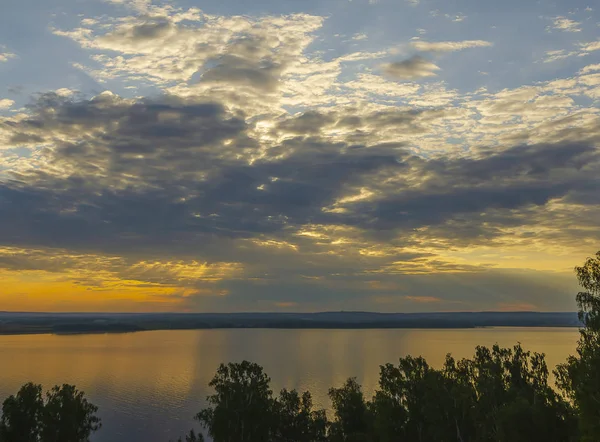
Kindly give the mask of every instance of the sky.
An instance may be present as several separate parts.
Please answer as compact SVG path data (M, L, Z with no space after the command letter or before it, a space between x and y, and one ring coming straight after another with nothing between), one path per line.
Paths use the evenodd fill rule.
M0 26L0 311L215 312L262 311L377 311L381 312L575 310L576 279L572 268L600 249L600 10L588 1L484 2L477 0L270 0L209 2L130 0L23 0L2 2Z

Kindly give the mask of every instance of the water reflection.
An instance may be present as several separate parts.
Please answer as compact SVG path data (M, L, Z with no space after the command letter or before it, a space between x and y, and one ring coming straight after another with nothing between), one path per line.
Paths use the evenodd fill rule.
M101 409L105 427L95 436L94 442L166 442L195 425L191 417L204 406L206 397L210 392L207 385L220 362L248 359L263 365L272 379L272 387L276 393L282 388L310 389L317 406L328 408L327 391L330 386L339 386L348 376L356 376L369 396L377 386L379 364L397 361L398 357L409 354L422 355L434 366L440 366L447 352L451 352L457 357L471 357L477 344L510 346L520 341L527 350L545 352L550 368L561 362L574 350L578 334L576 329L538 329L496 328L464 330L228 330L160 331L118 335L30 336L0 336L0 361L2 368L0 379L0 398L13 393L25 382L33 381L49 387L55 384L73 383L85 391Z

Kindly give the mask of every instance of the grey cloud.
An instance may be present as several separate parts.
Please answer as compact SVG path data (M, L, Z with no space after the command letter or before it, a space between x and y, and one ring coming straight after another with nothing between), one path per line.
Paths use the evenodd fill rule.
M411 245L413 229L428 229L420 235L464 245L499 239L503 228L544 224L544 207L552 200L562 199L593 208L600 185L600 161L598 149L586 143L563 143L518 146L510 149L482 151L479 157L465 158L445 157L428 159L414 156L396 142L371 146L329 141L318 135L324 124L368 125L374 128L396 125L416 128L418 120L439 115L413 111L378 112L356 116L339 111L326 114L306 113L282 122L281 127L298 135L268 148L252 136L252 125L217 103L202 103L171 97L129 101L106 95L90 101L72 101L48 94L33 105L30 117L20 122L6 119L5 126L14 132L15 145L21 143L19 134L56 140L56 148L45 153L52 168L41 167L13 173L13 178L0 183L0 244L22 247L55 247L107 255L197 257L210 261L239 261L256 266L256 256L274 260L243 241L267 237L299 243L292 234L307 225L349 226L366 240L385 240L399 247ZM559 221L561 227L576 221L562 241L583 235L578 226L589 230L583 219L565 213ZM341 203L344 211L326 210L343 197L358 193L362 187L372 191L372 197ZM318 250L313 243L303 243L298 263Z
M143 45L154 40L163 40L174 27L174 25L168 17L162 16L141 16L135 25L129 26L125 25L118 28L114 31L98 38L102 43L108 43L117 42L122 45L130 45L143 47Z
M555 274L546 272L518 271L508 269L477 272L464 272L457 278L455 274L399 275L343 276L345 283L337 286L321 279L316 283L306 279L258 280L224 282L220 285L232 293L227 297L215 297L197 296L186 299L186 305L193 309L205 311L223 311L280 310L278 303L295 302L292 311L392 311L410 312L484 310L517 309L519 305L542 311L571 311L575 309L572 293L577 289L571 274ZM381 281L383 287L390 282L390 289L368 289L368 280ZM415 302L414 298L438 298L437 302L423 303Z
M406 60L389 63L382 66L383 72L393 78L399 80L423 78L424 77L431 77L436 75L436 71L440 70L440 68L432 62L420 56L416 55Z
M247 61L239 57L230 55L221 58L216 66L207 70L206 72L202 74L201 81L216 83L223 83L233 85L244 85L249 86L266 91L272 91L276 89L281 70L280 66L270 61L256 62Z
M225 53L208 60L204 66L205 70L201 77L201 82L218 83L251 87L260 91L273 92L277 87L280 75L285 65L285 60L277 60L270 42L263 36L257 35L253 36L243 36L231 42Z
M296 134L316 134L320 132L322 128L335 122L335 118L331 115L327 115L316 111L307 111L296 117L287 119L278 125L278 129Z
M318 134L325 128L329 127L369 131L375 129L402 129L403 133L417 134L427 131L423 124L435 120L444 118L448 111L441 109L430 110L424 109L388 109L369 112L359 112L355 109L325 112L313 111L307 111L299 115L288 118L279 123L274 132L281 131L301 135L313 135ZM366 132L367 137L371 136L371 132Z
M330 203L344 185L362 175L394 162L393 156L377 154L375 150L339 155L345 144L336 145L316 140L288 140L280 148L288 154L285 160L259 162L252 167L236 157L246 149L255 149L258 144L245 133L246 127L242 120L227 114L222 106L209 103L187 103L167 97L160 101L146 101L128 104L110 97L83 102L73 102L46 95L33 107L36 111L32 117L15 126L15 131L29 130L32 137L41 134L72 137L79 131L99 130L95 137L60 143L50 155L50 162L71 171L67 176L52 175L43 170L32 170L1 189L3 211L25 218L23 223L13 222L9 216L3 220L7 241L28 237L27 242L54 245L63 241L73 245L91 243L106 249L124 242L139 245L149 238L171 240L176 236L193 237L198 234L243 237L282 229L286 223L301 224L319 216L322 206ZM223 142L232 139L236 141L227 146ZM28 236L27 229L37 230ZM271 182L269 177L278 177L277 181ZM37 226L46 225L42 233Z
M581 144L560 144L556 145L520 146L480 158L458 159L454 160L442 159L430 160L412 159L413 167L417 167L419 175L426 177L418 187L407 186L396 192L388 192L386 198L379 201L355 204L354 209L358 215L359 223L368 214L367 219L376 220L375 225L381 229L392 229L400 226L413 228L444 223L458 216L478 215L494 209L507 210L521 209L530 206L543 206L551 199L564 197L573 193L600 187L597 174L600 169L600 156L597 149L592 146ZM470 226L489 222L488 218L480 216L471 220Z
M158 17L156 18L149 18L146 22L133 27L130 32L130 37L135 40L153 39L163 37L168 30L172 27L172 23L165 17Z
M16 133L10 137L9 142L13 144L18 144L20 145L34 143L40 143L44 141L44 138L40 136L35 134L20 133Z

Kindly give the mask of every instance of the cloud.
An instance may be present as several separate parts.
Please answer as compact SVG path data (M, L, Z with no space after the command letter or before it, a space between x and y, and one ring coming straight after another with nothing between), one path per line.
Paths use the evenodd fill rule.
M352 227L380 232L444 226L455 232L454 220L468 216L469 227L461 235L472 238L480 235L496 237L492 213L543 206L552 200L584 194L597 180L598 150L584 143L562 143L520 146L468 159L425 160L411 155L398 144L379 144L368 148L346 142L331 142L321 134L329 130L385 132L391 128L418 134L425 132L428 122L446 117L443 112L419 111L379 111L357 116L345 112L325 114L309 112L281 121L277 130L290 135L268 147L254 138L254 128L216 103L200 103L168 96L160 99L126 100L107 93L80 103L49 93L31 107L32 116L10 126L14 133L56 142L46 161L52 167L42 170L34 167L20 171L1 191L5 209L23 217L18 223L6 219L2 225L2 242L25 237L32 245L51 246L56 241L76 247L87 244L113 254L131 247L146 247L148 238L165 248L177 235L187 239L175 246L191 254L197 240L205 241L210 236L232 241L267 234L282 234L289 229L299 229L309 223ZM498 112L522 101L523 94L509 96L489 112ZM33 228L38 222L46 225L43 232ZM351 196L360 188L362 197ZM17 146L21 138L13 138Z
M393 78L401 80L408 79L413 79L436 76L436 71L440 71L440 68L432 62L419 56L415 56L403 61L389 63L382 65L383 72Z
M8 99L0 99L0 109L7 109L14 105L14 100Z
M582 244L598 243L600 112L583 98L600 98L600 80L593 63L567 77L503 89L491 64L488 84L471 90L452 76L445 78L433 58L443 53L492 45L486 40L411 42L408 49L431 53L378 66L394 50L321 51L325 18L306 14L247 16L210 15L200 10L133 2L120 9L121 17L82 18L78 28L53 31L79 44L91 59L77 64L107 89L126 90L122 97L107 90L92 97L68 87L35 96L27 106L0 119L0 273L16 287L79 294L88 290L99 296L146 296L152 308L189 310L322 309L495 309L531 303L537 308L571 308L564 294L570 287L561 276L546 271L571 267L580 257ZM587 54L593 43L584 43L573 55L564 50L547 53L548 58Z
M582 57L591 55L589 54L595 51L600 50L600 40L595 42L584 42L578 44L579 49L573 50L567 50L563 49L557 50L552 50L546 51L546 56L543 61L545 63L557 61L568 58L574 56Z
M2 62L6 62L12 58L14 58L17 56L13 53L7 52L2 53L1 51L0 54L0 63Z
M101 69L82 68L99 80L130 76L143 77L150 81L174 86L178 82L189 82L196 73L201 75L201 82L231 81L257 87L261 92L274 86L278 76L296 59L314 38L311 34L320 27L323 21L321 17L299 14L278 17L270 16L257 18L242 16L212 16L194 8L182 9L149 6L146 13L113 21L105 19L71 30L54 30L55 34L72 39L88 50L104 52L93 56L94 60L101 65Z
M484 264L474 265L443 255L447 250L508 244L526 248L552 237L553 243L563 246L594 237L591 221L595 195L600 168L599 150L585 142L560 142L485 150L467 159L446 154L429 159L414 155L401 143L363 144L351 141L357 132L371 134L372 141L392 130L412 136L428 134L439 122L461 117L451 109L382 109L365 111L349 107L282 116L267 138L256 126L222 104L172 96L128 100L107 92L87 100L68 94L47 93L31 104L27 116L2 119L2 128L14 134L11 144L19 147L27 137L52 145L0 184L0 212L12 215L0 217L0 243L13 248L1 256L0 263L5 269L61 273L69 281L98 290L108 290L123 279L136 289L187 290L198 295L177 298L186 308L251 309L250 301L260 299L273 305L296 302L299 309L344 305L366 306L373 291L391 301L384 304L391 309L422 303L405 297L426 286L423 297L442 298L435 308L449 308L455 300L435 295L436 282L416 279L395 298L396 289L389 288L410 276L461 272L467 280L477 280L476 272L490 272ZM515 112L517 104L536 97L535 88L501 93L488 112ZM551 112L554 104L541 102L536 105ZM335 141L327 133L347 134ZM568 210L569 204L578 204L579 211Z
M571 19L565 17L559 16L553 19L553 25L548 29L555 29L560 30L566 32L581 32L581 22L578 22Z
M421 303L438 303L443 301L441 300L443 299L432 296L408 296L408 295L403 298L405 299L412 302Z
M485 47L489 47L493 45L491 42L480 40L450 41L430 42L419 40L411 42L411 46L417 50L425 52L452 52L470 48Z
M600 50L600 41L597 41L593 42L581 43L581 50L584 52L591 52L595 51Z
M143 12L147 12L150 8L151 4L151 0L105 0L106 2L116 4L120 4L143 13Z
M557 61L565 59L579 54L579 51L567 51L563 49L559 50L550 50L545 53L546 56L543 61L544 63L548 63Z
M282 68L278 65L269 61L257 62L251 58L246 58L234 55L220 57L218 63L215 67L209 69L202 74L201 81L211 83L223 83L231 85L243 86L246 85L259 90L272 91L276 89ZM249 47L252 44L248 43Z
M600 64L593 64L595 65L590 65L586 66L580 70L580 74L585 74L596 71L600 71Z
M445 17L448 18L452 19L453 22L461 22L467 19L467 16L461 13L454 15L449 14L445 14Z

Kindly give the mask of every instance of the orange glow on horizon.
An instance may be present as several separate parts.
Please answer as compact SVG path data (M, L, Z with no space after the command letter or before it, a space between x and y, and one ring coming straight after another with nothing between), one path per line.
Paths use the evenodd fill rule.
M138 287L132 284L128 285L123 280L116 284L107 284L107 288L86 286L69 279L69 275L63 273L53 274L36 271L1 271L0 277L4 283L0 295L0 304L5 311L73 312L157 312L182 310L181 302L183 297L191 291L175 287L162 287L158 285L151 287Z

